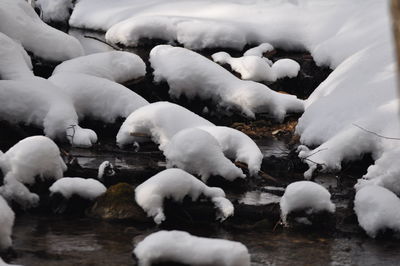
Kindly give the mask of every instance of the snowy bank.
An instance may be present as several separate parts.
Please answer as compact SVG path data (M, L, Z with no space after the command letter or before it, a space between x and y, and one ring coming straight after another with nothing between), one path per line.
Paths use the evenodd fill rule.
M107 189L103 184L96 180L91 178L87 179L76 177L65 177L58 180L54 183L52 185L49 189L52 194L56 193L60 193L64 198L69 199L74 195L79 196L85 199L93 200L105 193Z
M139 266L149 266L154 263L167 262L175 262L190 265L195 265L210 266L214 265L225 266L250 266L250 256L246 247L242 244L238 242L220 239L205 238L193 236L188 233L181 231L159 231L148 236L136 246L133 252L139 261Z
M180 169L167 169L157 174L138 186L135 190L135 199L138 205L147 213L149 217L153 217L155 223L160 224L166 219L163 209L163 203L165 199L169 198L180 203L185 197L190 197L194 202L202 195L210 199L214 204L217 209L217 219L223 221L228 217L233 215L234 208L231 202L225 198L225 194L222 189L214 187L209 187L195 177Z
M0 3L0 32L5 34L21 43L26 50L31 52L36 56L49 61L62 61L83 55L83 49L78 40L56 29L49 26L42 21L31 6L24 0L2 0Z
M280 204L281 212L281 216L284 223L288 222L287 221L287 217L290 212L297 211L305 210L308 214L321 212L322 211L327 211L333 213L335 210L335 205L330 201L331 195L327 189L320 185L316 183L308 181L299 181L290 184L287 187L284 194L281 199Z
M167 81L169 88L169 94L173 97L178 98L183 95L190 99L197 96L205 100L209 99L214 101L220 109L238 111L247 116L254 117L256 113L266 112L271 114L278 120L283 120L287 112L303 112L303 101L298 99L294 96L281 94L274 91L262 84L250 81L244 81L237 78L224 68L197 53L184 48L174 47L167 45L159 45L151 50L149 59L154 70L154 78L155 82Z
M4 250L12 246L12 241L11 237L12 233L12 229L14 224L15 215L13 211L9 206L2 196L0 196L0 250ZM0 259L0 266L1 264L1 257Z
M354 202L354 209L357 215L359 224L367 233L371 237L376 237L377 233L390 229L400 233L400 199L388 189L378 186L370 185L360 189L356 194Z

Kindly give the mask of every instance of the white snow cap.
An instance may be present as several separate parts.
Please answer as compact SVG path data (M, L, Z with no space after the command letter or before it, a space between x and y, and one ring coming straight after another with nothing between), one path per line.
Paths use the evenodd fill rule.
M140 142L144 141L143 135L151 137L154 142L161 145L160 146L161 151L164 147L176 133L183 129L198 126L213 126L213 124L207 120L179 105L168 102L156 102L140 108L133 112L123 123L117 135L116 140L118 145L122 146L134 143L135 141Z
M286 77L291 78L293 78L297 76L300 70L300 65L295 60L289 59L279 59L271 66L272 70L275 74L277 79L281 79Z
M335 210L335 205L330 201L331 195L327 189L320 185L316 183L309 181L299 181L290 184L287 187L284 194L281 199L280 203L281 215L283 222L286 223L287 216L290 212L295 211L305 210L310 213L316 213L322 211L327 211L333 213Z
M49 138L42 136L34 136L23 139L12 147L4 154L0 156L0 167L4 175L4 185L0 187L0 194L9 201L14 201L26 208L36 206L39 201L39 197L36 193L31 193L24 184L31 185L35 183L35 177L46 179L57 179L62 178L64 170L68 169L60 156L60 152L56 144Z
M0 3L0 31L12 38L20 42L25 49L31 52L35 55L46 60L53 61L62 61L83 55L83 49L78 40L56 29L49 26L42 21L30 5L24 0L2 0Z
M19 79L29 77L33 77L32 66L31 60L29 56L20 44L10 38L6 35L0 32L0 79L4 80L8 80Z
M14 224L15 215L13 211L9 206L2 196L0 196L0 250L3 250L8 248L12 246L12 241L11 237L12 233L12 228ZM0 259L0 265L1 263L1 257Z
M35 78L14 81L8 80L0 81L0 118L13 123L18 122L37 126L43 128L45 135L53 139L58 138L63 139L67 138L72 145L83 147L89 147L97 141L97 136L94 131L79 127L78 122L78 116L71 100L67 95L61 93L60 89L54 86L54 84L45 79L34 77Z
M361 188L356 194L354 204L354 209L357 215L359 224L367 233L371 237L376 237L377 233L386 229L391 229L398 232L400 231L400 199L388 189L378 186L372 185Z
M89 200L93 200L105 193L107 189L103 184L96 180L91 178L87 179L82 178L78 177L65 177L58 180L54 183L52 185L49 189L51 193L60 193L64 197L68 199L74 195L76 195Z
M233 215L234 208L231 202L225 199L225 194L222 189L215 187L209 187L195 177L180 169L167 169L155 175L140 185L135 190L135 199L137 203L147 214L149 216L153 217L155 223L160 224L166 219L163 209L163 199L170 198L180 203L187 195L194 201L198 199L202 195L210 199L215 205L218 211L217 218L222 221Z
M172 97L179 98L182 94L191 99L197 96L203 99L212 99L220 107L224 109L229 109L238 110L247 116L254 117L255 113L268 112L272 114L277 120L283 120L287 112L299 112L303 111L303 101L298 99L294 96L281 94L271 90L266 86L262 84L250 81L244 81L239 79L222 67L197 53L184 48L174 47L167 45L159 45L152 49L150 53L150 61L154 71L154 78L156 82L166 81L170 87L169 92Z
M219 52L212 55L213 61L222 64L229 64L234 71L240 74L242 79L247 80L273 82L277 81L277 76L275 72L271 67L268 59L256 56L245 56L237 58L231 57L228 53L224 52Z
M216 139L211 134L201 129L195 128L183 129L174 136L164 150L164 154L167 160L167 167L178 167L192 174L200 175L203 182L206 182L211 175L218 175L228 180L232 181L237 178L244 178L245 176L240 168L236 167L231 161L224 156L222 148Z
M42 19L47 22L68 22L68 20L70 16L70 11L72 11L73 7L72 0L36 0L37 5L41 10Z
M193 236L186 232L180 231L159 231L148 236L136 246L133 252L139 261L139 266L149 266L154 263L165 262L176 262L191 265L214 266L214 265L223 266L250 266L250 256L246 247L242 244L238 242L221 239L206 238Z
M77 113L80 119L88 117L102 121L106 123L113 123L118 117L126 118L134 111L140 107L147 105L148 103L144 98L122 85L104 78L84 74L64 72L57 72L59 73L52 76L47 80L56 85L58 90L71 98Z
M113 81L120 83L126 82L144 76L146 73L146 65L140 57L130 52L116 51L111 51L107 52L97 53L79 57L64 62L60 64L54 69L53 74L66 73L64 72L73 73L87 74L89 75L107 79Z
M274 47L269 43L263 43L255 47L249 49L242 55L245 56L254 56L263 57L263 54L269 52L273 51L274 49Z

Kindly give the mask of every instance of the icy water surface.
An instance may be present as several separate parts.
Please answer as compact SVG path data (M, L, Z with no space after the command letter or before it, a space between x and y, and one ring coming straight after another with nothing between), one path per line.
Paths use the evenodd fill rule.
M14 230L14 247L19 257L11 262L20 264L36 266L65 265L106 265L110 266L125 265L134 265L131 253L133 246L148 234L156 230L156 228L144 230L128 224L109 223L80 218L22 216L17 218ZM270 230L228 232L222 229L192 228L184 228L193 234L224 238L239 241L246 245L251 253L252 261L252 266L265 265L397 265L400 260L400 246L398 242L389 240L374 240L362 237L345 238L336 236L325 236L321 233L315 234L308 232L291 232L278 230L274 232Z

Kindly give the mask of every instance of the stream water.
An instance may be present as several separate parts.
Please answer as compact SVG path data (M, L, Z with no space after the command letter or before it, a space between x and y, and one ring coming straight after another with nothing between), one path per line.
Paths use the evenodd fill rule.
M18 256L10 262L27 266L68 265L135 265L131 253L135 244L151 233L160 229L156 227L143 227L127 223L114 223L79 217L69 217L46 214L42 215L23 214L17 216L13 233L14 242L13 247ZM224 238L239 241L246 245L250 252L253 266L260 265L398 265L400 260L400 246L398 241L390 239L380 240L371 239L359 232L347 234L306 230L289 230L278 227L274 230L268 227L259 226L255 229L249 230L230 230L214 224L207 226L189 226L180 229L200 236ZM96 169L103 161L108 160L119 170L136 169L138 173L149 168L154 169L165 167L165 162L160 152L152 151L141 151L137 153L116 152L104 150L100 151L70 148L68 152L77 159L78 164L88 171L92 175L96 174ZM228 197L244 204L256 206L279 202L279 193L271 193L275 191L282 192L282 187L273 187L269 186L254 190L242 192L235 194L228 193ZM266 138L256 141L265 157L283 158L290 152L286 143L273 138ZM82 43L87 53L106 51L113 49L97 40L85 38L85 34L102 39L102 34L71 29L70 34L78 38ZM333 176L317 177L317 181L327 187L337 186L337 179ZM139 48L134 50L145 59L149 52ZM12 144L0 140L0 149L6 150ZM337 207L347 208L347 201L336 200Z

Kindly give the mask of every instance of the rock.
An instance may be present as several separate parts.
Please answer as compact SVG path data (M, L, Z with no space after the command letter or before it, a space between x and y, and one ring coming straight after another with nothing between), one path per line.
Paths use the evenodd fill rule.
M119 183L108 188L107 192L98 198L91 209L89 210L88 215L106 220L114 220L118 221L125 220L130 220L143 223L150 221L147 217L146 213L136 204L134 197L134 188L130 185L126 183Z

